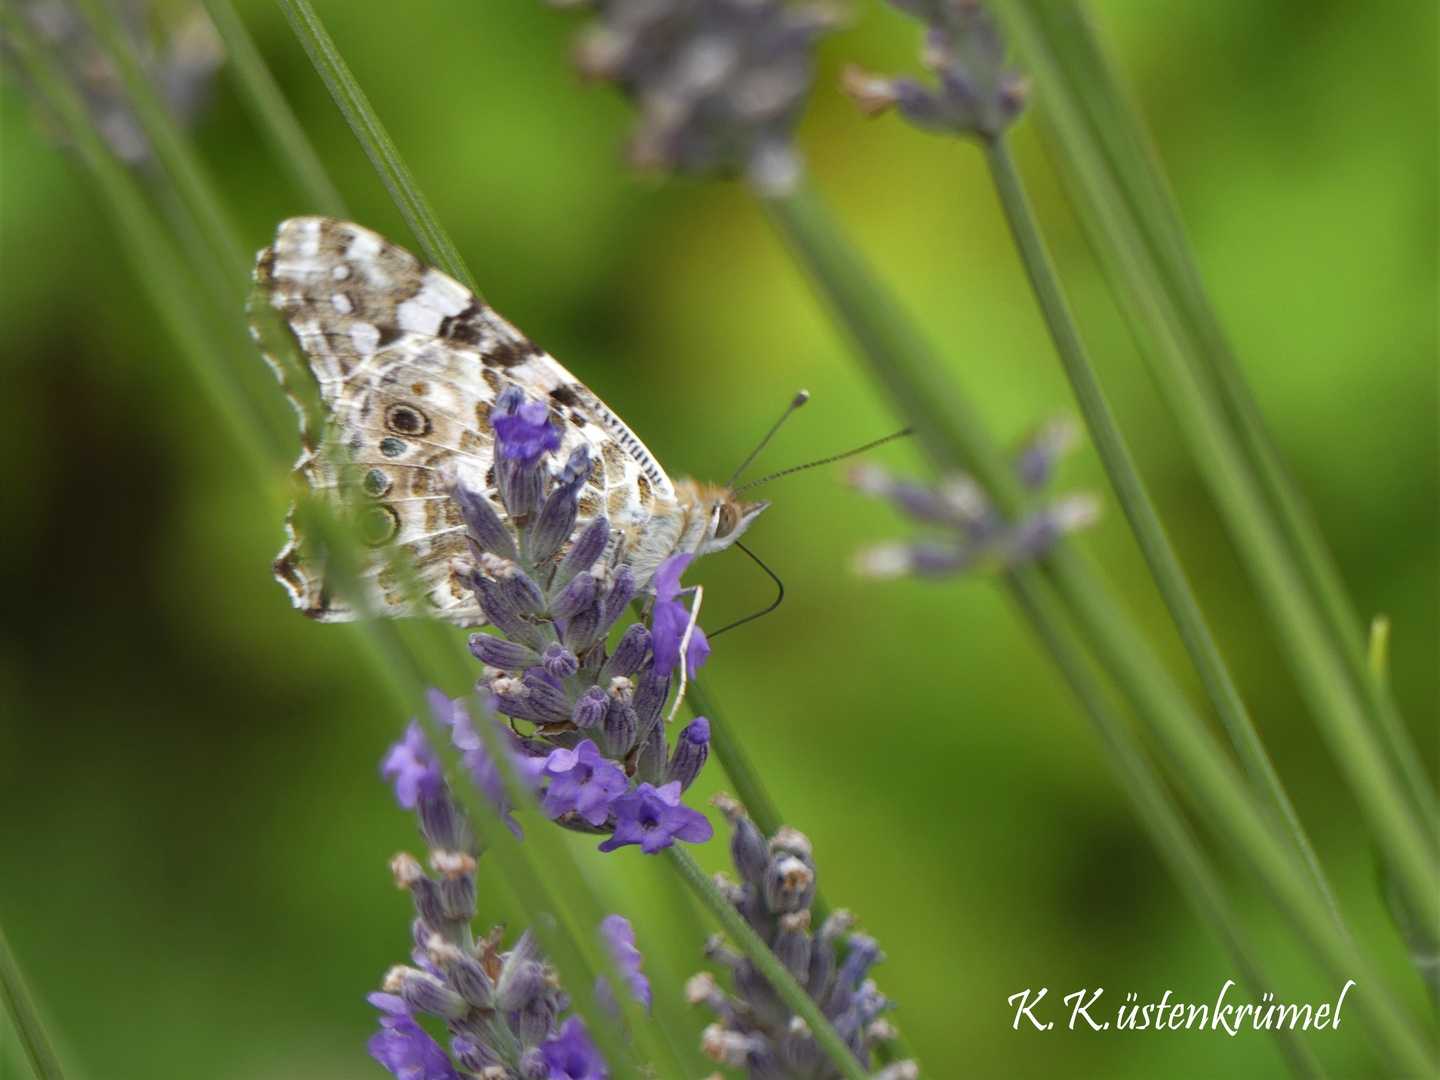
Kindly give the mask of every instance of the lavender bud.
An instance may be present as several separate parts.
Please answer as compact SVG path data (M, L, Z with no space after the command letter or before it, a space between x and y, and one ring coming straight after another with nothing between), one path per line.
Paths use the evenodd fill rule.
M552 599L549 606L550 613L556 618L569 619L574 617L594 603L596 592L596 583L592 574L587 571L579 574L571 580Z
M573 652L558 643L553 643L547 647L543 657L543 667L546 672L557 679L564 679L573 675L578 671L579 663L578 659Z
M769 983L747 957L741 960L734 970L734 983L737 995L746 1002L757 1016L776 1025L786 1025L791 1014L788 1007Z
M703 717L698 717L681 731L667 769L665 778L667 782L678 780L681 784L682 791L687 790L695 780L707 760L709 752L710 728L708 720Z
M833 942L853 928L857 921L856 916L848 909L840 908L832 912L822 925L818 935L819 939L828 942Z
M423 875L409 887L418 916L432 932L440 934L448 940L454 940L458 937L456 925L450 918L446 911L439 883L428 877Z
M489 499L481 492L473 490L461 480L453 460L448 460L439 467L441 486L456 504L466 524L468 537L483 551L511 560L518 558L513 538L495 511Z
M522 671L541 664L541 656L532 649L524 645L483 633L471 634L469 641L469 648L473 655L483 663L494 667L512 671Z
M642 672L638 678L633 706L643 728L647 729L651 725L657 722L665 702L669 695L671 679L668 673L656 672L653 667Z
M605 683L614 676L630 676L640 669L649 650L650 642L649 632L641 623L635 623L626 628L616 646L613 654L606 662L598 681Z
M735 821L730 846L732 859L737 870L745 881L757 889L764 889L770 858L768 845L759 830L749 818L743 816Z
M836 978L836 990L843 988L848 991L860 983L871 966L884 960L884 955L875 939L863 934L851 934L847 940L849 951Z
M472 1006L482 1009L493 1008L493 984L480 963L464 949L456 945L433 938L428 944L430 956L434 963L443 970L446 981Z
M702 1032L701 1049L707 1056L719 1063L737 1068L746 1067L751 1037L741 1032L727 1030L719 1023L710 1025Z
M799 1016L792 1017L782 1044L783 1055L795 1075L810 1076L815 1074L822 1060L821 1051L809 1028Z
M642 782L649 782L657 786L661 783L661 777L665 769L666 749L665 726L658 721L651 724L648 730L640 734L641 745L635 768L635 777Z
M500 584L481 574L472 574L467 581L476 594L487 620L513 641L519 641L533 649L543 649L546 643L544 637L537 628L525 620L508 595L501 591Z
M601 606L597 601L592 603L567 620L562 635L565 644L578 654L586 651L598 641L602 635L601 624Z
M746 883L736 887L732 900L732 904L762 940L769 944L772 938L774 927L771 915L763 900L760 891L754 886Z
M495 465L497 484L507 511L512 520L523 523L539 506L543 495L544 479L544 469L539 458L532 463L498 456Z
M779 921L779 929L772 947L774 953L797 980L807 978L810 966L811 942L809 934L810 912L806 910L783 916Z
M711 973L707 972L700 972L687 981L684 989L685 999L689 1006L704 1005L713 1012L722 1013L729 1011L729 1005L724 993Z
M1021 453L1015 463L1015 470L1024 485L1032 491L1042 487L1049 481L1060 458L1075 446L1079 434L1075 424L1067 420L1058 420L1045 425L1031 443Z
M505 964L495 985L495 1006L503 1011L510 1011L522 1008L530 1003L542 993L546 984L543 966L534 960L522 959L515 961L513 951Z
M483 1040L474 1040L462 1036L454 1038L451 1043L451 1055L462 1068L470 1072L484 1075L486 1069L497 1068L503 1069L503 1061L484 1044Z
M582 443L572 453L556 479L556 483L542 507L531 532L530 550L533 563L539 565L554 556L570 537L577 518L579 492L591 470L592 463L588 446Z
M793 912L808 908L813 898L815 883L815 872L798 857L789 853L782 853L773 858L767 870L764 891L766 903L773 912Z
M602 619L601 632L607 631L621 616L635 595L636 583L633 571L628 565L623 564L614 570L614 580L609 593L605 598Z
M538 1047L551 1033L558 1010L555 1001L548 995L540 993L527 1002L520 1010L518 1032L521 1045L527 1047ZM547 1080L552 1074L548 1070L540 1072L535 1080Z
M521 1053L518 1069L520 1080L547 1080L554 1075L539 1045L531 1045Z
M588 730L603 722L610 708L610 702L604 691L597 686L590 686L580 697L571 713L571 720L580 730Z
M616 760L621 760L629 753L639 732L639 721L633 708L614 698L611 698L602 731L607 757Z
M545 607L543 594L534 581L515 564L509 564L513 568L499 578L500 590L516 611L523 616L533 616L541 614Z
M398 993L413 1009L448 1020L454 1020L465 1016L469 1008L465 1000L436 976L411 968L400 967L392 970L386 981L386 988Z
M422 796L417 804L420 832L429 847L454 851L473 851L476 847L476 841L468 819L456 809L448 788L442 790L438 796L433 798Z
M822 935L815 937L812 941L808 976L804 982L807 994L814 1000L823 1002L826 998L836 970L837 961L833 943Z
M557 568L552 587L562 587L578 574L590 570L604 553L610 537L610 523L603 514L598 514L581 530Z
M469 853L444 850L434 850L431 857L432 868L441 875L440 883L442 904L448 916L453 920L467 922L476 915L476 858Z

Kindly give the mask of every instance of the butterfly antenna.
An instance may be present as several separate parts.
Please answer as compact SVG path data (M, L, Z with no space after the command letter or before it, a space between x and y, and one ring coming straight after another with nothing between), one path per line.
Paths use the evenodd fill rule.
M779 607L785 596L785 588L783 583L773 571L749 549L737 540L734 545L740 549L751 559L765 571L776 584L778 591L776 599L766 608L740 619L707 635L707 639L712 639L719 635L750 621L757 619L774 611Z
M793 473L828 464L863 453L890 442L913 434L913 429L907 428L844 453L785 469L732 490L734 496L742 492L780 477Z
M756 447L735 472L726 487L733 488L735 483L778 431L783 424L793 413L806 404L809 399L809 393L805 390L800 390L785 411Z

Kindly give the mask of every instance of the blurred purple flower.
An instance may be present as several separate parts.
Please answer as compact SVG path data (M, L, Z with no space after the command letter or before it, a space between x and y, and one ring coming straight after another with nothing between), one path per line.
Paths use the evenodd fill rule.
M542 810L547 817L554 819L573 809L592 826L603 825L608 816L611 799L625 791L628 781L622 769L604 757L593 740L586 739L573 749L556 749L544 760L543 769L550 782L546 790Z
M690 612L678 598L681 592L680 577L694 557L692 553L677 553L663 560L654 575L654 586L657 598L653 608L651 626L651 644L656 670L667 674L679 664L681 644L690 619ZM711 650L705 635L697 623L692 632L686 655L689 673L692 677L705 663Z
M450 727L452 743L462 752L461 761L476 788L494 805L509 829L518 838L523 838L523 829L510 817L513 807L506 794L503 777L484 740L471 720L465 699L450 699L439 690L432 688L427 691L427 701L436 720ZM545 766L545 758L528 755L518 746L514 733L491 720L495 739L511 748L511 759L520 780L539 794L539 781Z
M636 946L633 925L621 915L612 914L605 917L600 923L600 934L602 942L619 973L623 976L631 996L648 1010L652 1004L652 990L648 979L640 970L644 958ZM603 997L610 995L609 987L603 975L597 979L597 993Z
M462 1080L443 1048L414 1020L410 1006L400 997L392 994L376 992L369 995L367 1000L386 1014L380 1017L381 1030L368 1041L367 1048L369 1055L400 1080Z
M549 1071L546 1080L608 1080L610 1073L607 1064L590 1038L584 1022L578 1016L571 1016L556 1035L549 1037L540 1049Z
M382 777L392 782L397 800L404 809L415 809L421 797L433 799L439 796L443 782L442 768L418 720L411 719L403 739L393 744L381 765Z
M599 850L606 852L631 844L639 844L645 854L653 854L672 845L676 839L694 843L708 841L713 834L713 828L705 815L682 804L680 782L674 781L657 789L650 783L643 783L634 791L616 798L611 803L610 809L617 819L617 827L613 836L599 845Z

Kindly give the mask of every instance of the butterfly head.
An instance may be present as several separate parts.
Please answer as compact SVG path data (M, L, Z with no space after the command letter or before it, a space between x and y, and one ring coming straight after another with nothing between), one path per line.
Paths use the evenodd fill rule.
M709 554L723 550L735 542L770 504L768 501L745 502L737 498L730 489L716 485L702 484L687 480L677 483L677 492L695 531L694 540L683 548L695 551L697 555Z

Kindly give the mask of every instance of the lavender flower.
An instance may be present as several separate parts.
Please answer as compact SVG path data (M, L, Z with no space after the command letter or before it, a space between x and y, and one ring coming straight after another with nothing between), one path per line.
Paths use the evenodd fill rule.
M857 559L857 570L866 577L883 578L906 575L941 576L977 569L1005 569L1042 556L1064 535L1089 526L1098 518L1099 504L1093 496L1081 492L1041 503L1012 523L1005 520L995 508L987 492L970 476L959 474L929 485L897 478L879 466L863 465L850 470L850 485L865 494L888 499L908 517L934 529L934 539L878 544L862 551ZM1057 459L1074 443L1074 429L1068 423L1047 425L1016 457L1016 472L1027 489L1039 495L1053 473Z
M1028 100L1028 82L1005 62L1006 46L980 0L890 0L894 6L926 24L923 63L938 77L933 89L908 78L884 79L851 63L844 72L843 86L866 114L874 116L893 106L908 121L921 129L974 137L989 142L1001 136L1021 114Z
M600 931L602 943L619 973L624 978L626 986L631 996L648 1010L652 1004L652 991L648 978L640 971L643 957L637 947L633 925L622 916L614 913L601 920ZM610 994L608 985L601 975L597 983L597 990L602 996Z
M652 615L651 645L657 670L671 672L678 666L685 633L690 621L690 612L678 598L681 593L680 578L694 556L688 552L671 555L662 562L656 572L654 580L656 599ZM689 643L685 647L689 674L693 676L708 658L711 649L703 631L697 624L692 629Z
M470 927L476 913L477 849L436 841L424 815L442 803L452 818L449 837L474 837L467 818L451 797L423 731L413 720L403 739L391 747L381 768L397 787L397 797L420 813L422 834L430 846L431 875L411 854L400 852L391 862L397 885L410 892L415 904L412 963L391 968L381 990L368 998L381 1012L381 1030L367 1043L371 1056L401 1080L605 1080L610 1070L577 1016L564 1017L571 1002L531 931L525 931L508 951L501 951L502 927L480 938ZM612 914L598 928L631 992L649 1006L649 983L640 972L641 960L629 922ZM449 1035L448 1051L422 1028L415 1017L425 1013L442 1021Z
M377 992L369 995L367 1000L385 1013L380 1020L382 1030L369 1040L366 1048L372 1057L400 1080L462 1080L445 1051L413 1018L413 1012L404 999L392 994Z
M634 102L640 116L630 147L630 160L638 167L696 176L745 177L764 195L781 195L793 189L802 169L791 139L814 79L813 50L816 41L842 21L839 6L814 0L597 0L595 21L585 29L575 56L578 67L589 78L613 82Z
M550 778L542 808L543 812L552 819L573 811L593 826L603 825L607 818L612 800L627 789L628 783L624 771L602 756L593 740L586 739L574 750L560 748L551 752L544 765L544 775Z
M557 1034L548 1039L541 1048L543 1060L550 1070L544 1080L608 1080L610 1073L607 1065L590 1038L583 1021L579 1017L571 1016Z
M612 801L610 808L617 822L614 834L600 845L600 850L608 852L627 845L639 844L644 854L653 854L672 845L676 839L700 843L710 839L714 830L706 816L680 803L681 785L677 780L656 789L651 783L643 783L634 791L621 796Z
M815 893L816 869L810 842L798 831L784 826L767 842L734 799L721 793L714 801L732 826L731 854L740 882L718 874L716 884L822 1010L865 1068L871 1071L873 1048L894 1038L894 1030L880 1015L894 1005L879 992L867 971L884 957L874 939L850 932L855 917L843 910L832 913L815 933L811 929L811 906ZM751 1080L833 1080L840 1075L816 1042L802 1019L795 1015L749 959L725 946L718 936L706 946L706 956L731 969L733 993L726 993L711 973L696 974L685 987L690 1005L704 1005L719 1016L703 1033L701 1050L722 1064L744 1069ZM913 1061L892 1062L879 1075L889 1080L912 1080L918 1073Z
M444 480L465 525L474 560L453 563L454 580L475 593L491 630L471 635L470 650L486 666L475 688L490 709L512 720L512 730L496 727L494 740L507 746L523 781L534 784L545 815L568 829L610 835L624 822L627 836L653 817L643 849L650 852L680 839L709 836L692 819L704 817L678 806L678 793L693 783L708 755L708 724L690 725L672 748L667 738L665 712L683 651L686 675L703 666L711 647L682 601L680 578L693 555L670 555L651 576L650 626L628 625L611 651L611 635L643 584L621 556L627 541L597 509L592 490L587 520L581 520L582 495L598 467L584 442L561 460L562 433L547 402L530 400L513 384L500 392L490 415L496 443L494 490L477 489L455 469ZM478 787L505 813L509 810L500 776L463 703L435 696L431 706L451 732ZM658 794L617 804L616 800L678 780L675 808L645 816Z

